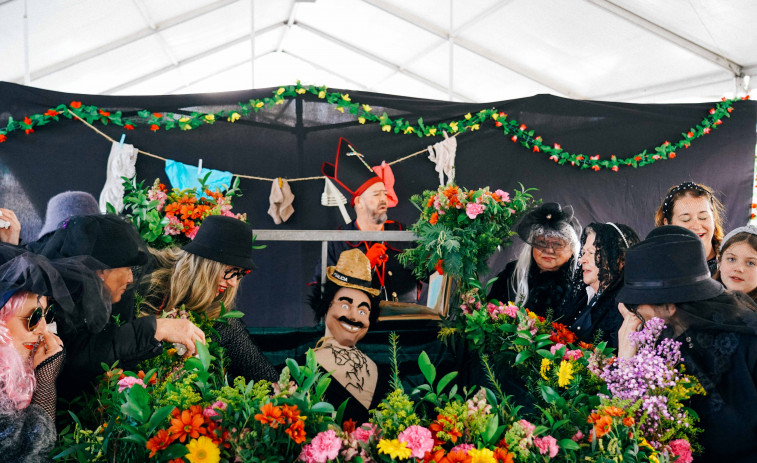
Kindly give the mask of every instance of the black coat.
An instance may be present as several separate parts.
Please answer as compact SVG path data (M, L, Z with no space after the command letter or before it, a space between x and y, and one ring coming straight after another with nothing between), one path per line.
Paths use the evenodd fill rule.
M375 392L368 410L340 383L332 376L330 384L324 394L323 400L333 405L336 410L346 400L348 400L343 416L342 421L351 419L357 423L357 427L369 421L369 409L375 409L391 390L390 385L390 381L391 377L390 370L386 365L376 364L378 372L378 378ZM325 372L322 366L321 371Z
M583 291L571 301L567 301L555 315L555 321L567 325L577 336L582 342L593 343L596 339L597 333L601 331L600 341L607 341L607 347L618 348L618 331L623 322L623 318L617 307L616 297L623 285L622 276L619 281L606 290L596 295L589 302L587 293Z
M571 260L555 271L547 272L541 272L535 262L532 261L528 278L529 288L529 294L524 306L538 315L545 316L549 308L555 312L563 305L570 292L571 278ZM496 299L502 302L515 301L516 297L516 287L512 279L517 261L511 261L506 266L504 270L497 275L497 279L491 286L487 299Z

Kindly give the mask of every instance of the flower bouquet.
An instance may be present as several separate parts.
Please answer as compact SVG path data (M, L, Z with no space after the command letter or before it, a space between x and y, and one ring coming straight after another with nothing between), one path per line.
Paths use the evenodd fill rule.
M239 178L235 178L232 187L223 192L219 190L212 191L204 185L210 173L202 180L200 187L181 190L175 188L170 190L156 178L151 187L144 187L144 181L137 183L135 179L123 177L124 197L124 208L119 212L109 203L107 208L109 213L120 213L130 219L148 245L158 249L173 245L181 246L193 239L204 219L211 215L224 215L246 221L246 214L237 214L232 212L232 202L235 197L241 196L239 185Z
M532 189L515 190L513 196L501 190L490 192L488 187L475 190L470 190L452 184L441 186L435 191L426 191L421 195L414 195L410 200L421 212L419 220L410 228L418 237L418 246L407 250L398 257L406 267L413 267L414 274L420 278L424 278L434 271L448 275L462 285L466 285L469 280L486 271L488 259L498 246L507 246L513 234L511 228L535 202L531 194Z

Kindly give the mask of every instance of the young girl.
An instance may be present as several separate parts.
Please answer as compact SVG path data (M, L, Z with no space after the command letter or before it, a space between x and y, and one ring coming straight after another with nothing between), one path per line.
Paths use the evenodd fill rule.
M753 299L757 300L757 227L750 225L733 229L724 239L719 255L719 269L714 276L716 280L721 281L727 289L745 292Z

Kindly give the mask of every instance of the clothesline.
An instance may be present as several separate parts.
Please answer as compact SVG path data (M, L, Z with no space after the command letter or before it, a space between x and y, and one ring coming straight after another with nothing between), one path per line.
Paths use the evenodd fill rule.
M117 142L115 140L77 115L69 109L67 109L72 116L80 121L85 125L112 143ZM428 153L428 148L423 149L407 155L391 162L387 163L389 166L394 165L421 154ZM270 182L271 182L277 179L241 174L231 174L240 178ZM323 180L325 176L313 176L311 177L306 177L290 179L286 179L289 183L293 182L313 180ZM169 160L164 157L138 149L137 150L138 153L164 161ZM463 132L458 132L451 136L456 137Z

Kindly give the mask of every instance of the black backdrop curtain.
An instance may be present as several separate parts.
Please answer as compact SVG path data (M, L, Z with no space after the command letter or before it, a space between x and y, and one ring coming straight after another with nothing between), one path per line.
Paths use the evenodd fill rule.
M643 236L653 227L653 214L667 187L690 179L715 188L728 211L726 230L746 223L750 213L757 105L750 101L737 103L730 119L710 134L697 140L674 159L639 168L622 167L619 172L583 170L554 163L542 153L534 153L513 142L489 122L478 131L458 136L456 183L471 188L486 186L511 190L521 184L539 189L536 197L573 206L581 223L612 221L628 224ZM353 115L340 113L329 104L310 95L305 95L231 123L221 121L189 131L174 130L153 132L144 124L129 132L112 125L95 125L117 141L126 132L126 143L170 159L194 165L202 158L204 167L263 177L306 177L319 175L322 162L333 160L339 136L347 137L373 164L397 159L441 140L383 132L377 124L361 125ZM372 105L374 113L433 123L451 120L493 106L530 127L548 143L559 143L568 151L624 157L668 140L674 141L704 118L712 103L660 105L576 101L547 95L482 104L453 103L346 90L353 101ZM0 147L1 168L0 205L16 210L22 221L25 239L36 237L49 198L64 190L84 190L98 197L105 181L109 142L77 120L66 120L37 128L32 135L14 131ZM305 302L310 290L304 284L311 279L321 249L318 243L278 243L256 253L257 271L243 281L239 300L249 326L295 327L312 325L312 315ZM104 96L61 93L0 82L0 125L74 100L133 116L140 109L181 114L193 111L210 112L234 108L238 102L270 96L273 89L204 94L161 96ZM343 222L337 208L320 206L323 181L292 182L295 213L289 221L277 227L267 213L271 183L242 179L243 196L235 202L235 212L246 212L255 229L331 229ZM394 165L400 204L390 212L390 218L410 224L417 219L417 210L407 201L411 195L438 186L438 176L425 154ZM167 183L163 161L141 155L137 162L137 177L151 183L156 177ZM492 258L493 273L501 269L520 244Z

